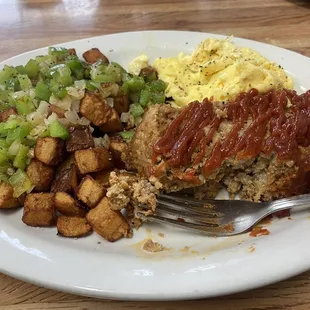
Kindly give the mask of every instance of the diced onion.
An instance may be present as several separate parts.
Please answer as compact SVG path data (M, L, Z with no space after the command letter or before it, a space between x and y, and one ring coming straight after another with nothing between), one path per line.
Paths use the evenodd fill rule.
M114 106L114 99L110 97L108 98L106 98L108 104L112 109Z
M57 98L53 95L51 95L50 99L50 103L55 105L67 111L71 109L72 99L69 95L67 95L61 100Z
M95 147L104 147L108 149L110 145L110 140L108 135L106 134L105 133L104 137L94 138L94 143Z

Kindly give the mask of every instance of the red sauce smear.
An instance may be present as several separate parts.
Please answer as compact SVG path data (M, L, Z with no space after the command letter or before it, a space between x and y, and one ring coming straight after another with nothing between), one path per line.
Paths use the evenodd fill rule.
M283 89L269 92L265 94L259 94L255 88L246 93L241 93L236 99L225 104L221 115L216 115L213 105L207 98L200 104L197 100L189 104L169 125L163 137L158 140L153 147L153 165L159 156L166 162L167 167L176 168L189 166L194 167L202 162L202 173L206 178L219 167L226 158L233 158L237 160L254 158L261 153L268 155L275 154L281 159L300 161L300 151L298 146L310 146L310 90L300 96L294 91ZM232 124L232 128L225 138L215 143L208 158L205 158L206 148L224 119L228 120ZM310 158L306 158L301 165L310 167ZM190 178L194 178L192 170ZM292 104L288 107L288 103Z

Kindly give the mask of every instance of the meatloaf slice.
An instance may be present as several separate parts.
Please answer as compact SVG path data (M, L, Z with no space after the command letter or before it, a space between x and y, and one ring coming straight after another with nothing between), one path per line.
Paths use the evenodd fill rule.
M310 162L310 91L300 96L293 91L283 90L272 91L265 94L259 94L255 89L249 92L241 94L233 101L226 103L212 103L206 99L201 103L195 101L183 109L174 108L169 105L154 105L145 114L142 121L138 127L131 143L131 164L143 175L154 181L155 177L161 183L166 191L177 191L187 188L194 188L198 197L214 196L217 190L224 185L232 195L239 193L242 198L257 201L262 201L305 192Z

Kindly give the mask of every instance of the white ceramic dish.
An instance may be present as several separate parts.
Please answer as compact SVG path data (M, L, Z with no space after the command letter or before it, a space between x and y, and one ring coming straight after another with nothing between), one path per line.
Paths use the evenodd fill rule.
M272 234L252 239L248 234L227 238L208 238L168 227L154 226L146 226L136 232L133 239L125 239L113 244L106 242L95 234L83 239L74 240L57 237L55 228L42 229L28 227L21 222L22 210L0 212L0 271L23 280L47 287L83 295L113 299L154 300L190 299L215 296L243 291L272 283L296 275L310 268L310 249L307 236L310 236L310 222L307 211L292 214L292 221L286 218L273 222L268 228ZM201 41L210 36L224 38L221 36L205 33L162 31L153 31L116 34L86 39L58 45L74 49L81 53L92 47L97 47L112 60L116 61L125 66L135 57L143 52L150 56L150 60L160 56L172 56L182 51L189 52ZM310 88L310 72L305 68L310 68L310 59L296 53L273 46L247 40L236 38L232 40L239 45L252 48L284 67L294 79L297 91L303 91ZM47 52L47 48L41 48L12 58L0 64L16 65L25 64L28 59ZM150 237L163 244L169 250L154 254L144 253L141 248L145 240ZM164 233L165 237L160 237L157 233Z

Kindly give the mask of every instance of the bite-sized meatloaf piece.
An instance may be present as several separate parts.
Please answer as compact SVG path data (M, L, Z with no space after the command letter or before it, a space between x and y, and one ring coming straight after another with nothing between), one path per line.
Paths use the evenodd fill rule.
M258 91L253 89L248 93L242 93L234 101L223 103L213 103L206 99L201 103L193 102L181 110L167 105L154 105L146 112L133 137L131 144L130 162L141 174L150 178L157 178L167 191L176 191L186 188L195 187L200 197L211 195L207 191L212 190L212 197L219 186L213 184L225 185L232 195L239 193L242 198L258 201L263 200L269 200L304 192L310 167L310 91L298 96L295 91L285 90L271 91L265 94L258 94Z

